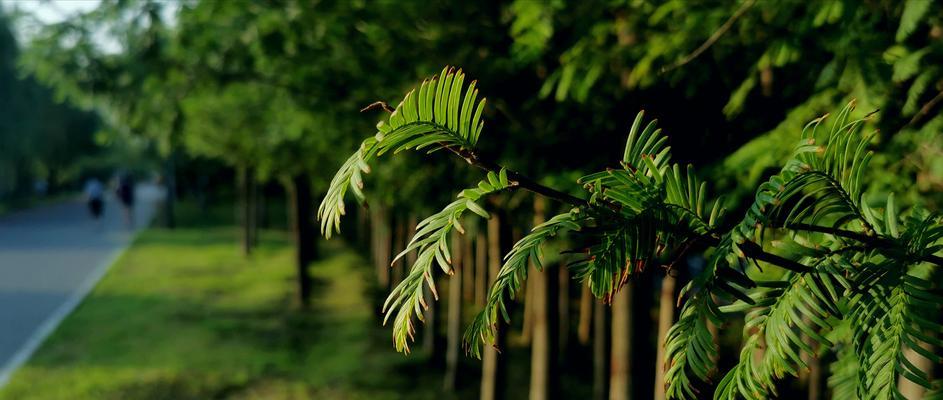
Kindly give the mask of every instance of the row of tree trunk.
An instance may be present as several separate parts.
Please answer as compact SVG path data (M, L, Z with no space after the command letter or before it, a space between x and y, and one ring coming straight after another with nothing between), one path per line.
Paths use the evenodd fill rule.
M596 400L665 399L665 338L676 317L677 278L670 274L656 278L653 268L629 281L607 304L594 298L587 286L581 285L575 304L570 299L570 287L577 283L562 264L546 264L541 270L531 267L525 289L522 320L518 331L502 323L498 328L497 349L506 349L510 338L513 345L530 347L529 399L534 400L550 400L562 397L560 377L564 371L574 372L585 367L572 364L587 357L567 359L571 328L571 305L576 313L574 317L577 348L591 350L592 398ZM473 315L462 315L469 303L481 307L502 264L503 257L520 235L501 213L494 213L486 224L463 235L455 234L450 243L455 274L437 279L440 302L431 301L426 311L421 346L431 363L443 367L443 389L449 391L468 386L472 382L460 382L461 368L463 328ZM379 289L384 296L405 275L415 259L414 254L407 258L407 263L390 267L391 257L402 250L415 231L416 218L408 215L396 215L383 207L372 207L370 213L369 238ZM494 348L487 346L483 351L481 365L480 400L503 399L506 391L506 358ZM817 362L810 362L814 370L805 374L803 386L808 388L810 399L822 395L822 379ZM533 203L533 227L547 219L547 204L538 196Z

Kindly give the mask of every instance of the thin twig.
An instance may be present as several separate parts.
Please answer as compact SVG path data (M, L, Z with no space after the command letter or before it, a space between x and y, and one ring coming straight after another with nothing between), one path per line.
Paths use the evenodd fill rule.
M360 112L364 112L369 111L373 109L380 108L389 113L393 113L395 110L391 107L384 101L377 101L370 104L360 110Z
M905 126L906 127L914 126L918 123L931 112L934 107L943 100L943 91L940 91L937 95L924 105Z
M718 28L704 43L691 53L669 66L661 68L660 73L665 73L680 67L688 63L700 55L709 48L717 41L733 26L734 22L742 16L755 2L755 0L746 0L741 5L727 21Z

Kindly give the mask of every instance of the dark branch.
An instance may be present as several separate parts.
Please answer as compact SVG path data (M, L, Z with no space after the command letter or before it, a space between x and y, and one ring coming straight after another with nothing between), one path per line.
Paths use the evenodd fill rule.
M880 236L871 236L866 234L834 228L798 223L787 225L785 228L813 232L824 233L857 241L874 248L883 248L885 249L898 247L894 241ZM943 257L936 256L931 254L918 257L920 261L932 263L943 267Z
M665 73L680 67L688 63L700 55L709 48L717 41L732 27L734 22L742 16L755 2L755 0L746 0L725 23L720 26L711 36L694 51L673 64L661 69L660 73Z
M761 246L754 242L750 241L746 241L737 245L743 251L744 255L755 260L762 261L779 266L783 268L791 270L798 273L807 273L813 271L810 267L789 259L770 253L764 251Z
M517 172L505 168L509 179L518 183L519 187L545 197L575 206L591 206L588 201L543 185ZM446 148L465 160L468 163L483 170L498 173L503 167L495 162L484 159L475 152L464 148L456 148L452 146L446 146Z
M385 102L381 101L376 101L366 106L359 111L364 112L372 110L378 108L382 109L388 113L392 113L396 111Z

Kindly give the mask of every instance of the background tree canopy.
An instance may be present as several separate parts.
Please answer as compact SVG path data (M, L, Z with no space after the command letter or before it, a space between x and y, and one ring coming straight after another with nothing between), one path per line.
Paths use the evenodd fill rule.
M603 398L692 397L715 388L721 397L868 394L938 388L932 368L913 360L914 353L939 354L939 272L929 266L938 249L938 214L943 206L943 5L931 0L852 0L699 2L683 0L417 1L210 1L102 0L97 7L51 24L39 24L27 14L14 13L24 41L18 46L3 18L0 27L0 197L28 191L31 180L77 181L83 175L72 170L103 160L151 159L171 191L164 214L172 222L174 200L237 199L243 250L250 255L273 199L284 200L293 241L298 305L311 306L310 262L319 259L316 214L327 237L336 233L344 215L343 241L372 259L380 301L385 298L396 349L405 351L416 336L433 366L445 366L445 389L464 395L460 322L471 324L468 351L483 358L481 399L508 394L507 367L488 345L530 350L531 398L570 396ZM914 322L916 333L882 349L889 331L865 333L849 316L869 321L883 306ZM871 304L868 295L845 303L836 294L848 281L874 283L874 293L899 295L895 304ZM888 269L893 263L908 265L895 275L866 276L854 268ZM807 231L794 226L817 222L836 232ZM766 324L779 323L786 337L769 337ZM739 316L718 335L721 314ZM932 303L912 315L900 304ZM575 372L595 359L594 377ZM765 236L749 230L765 225L778 231ZM805 177L804 164L828 182ZM578 382L559 390L558 375ZM593 294L613 306L593 307ZM546 202L519 187L563 202ZM683 285L687 302L676 303ZM869 351L885 358L861 359Z

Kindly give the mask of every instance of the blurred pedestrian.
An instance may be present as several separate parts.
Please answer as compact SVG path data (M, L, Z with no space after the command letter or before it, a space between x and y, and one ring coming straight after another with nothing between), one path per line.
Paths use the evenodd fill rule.
M134 183L130 175L131 174L124 173L119 175L116 190L116 194L123 207L123 212L126 225L130 228L134 228L133 210L135 198L134 193Z
M101 181L93 177L86 181L84 189L84 194L90 213L95 220L100 220L104 210L104 186Z

